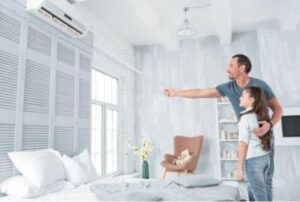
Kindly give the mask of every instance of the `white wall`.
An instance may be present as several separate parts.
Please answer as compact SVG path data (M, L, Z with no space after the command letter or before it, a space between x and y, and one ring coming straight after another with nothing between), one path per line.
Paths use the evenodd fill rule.
M98 70L106 73L118 79L119 93L120 96L119 101L120 116L118 121L119 121L120 130L119 130L118 134L120 138L120 142L118 154L122 158L119 162L123 163L124 167L123 169L124 173L129 173L134 171L134 160L132 156L127 154L129 153L127 146L128 141L133 142L135 141L134 130L134 126L135 116L134 112L135 108L135 96L134 92L135 86L135 75L132 71L127 69L118 63L113 61L107 57L98 52L94 52L93 67Z
M132 156L128 155L127 142L129 141L134 142L135 137L134 134L134 111L135 97L134 93L135 85L135 71L129 68L134 68L135 62L133 47L124 40L115 32L106 25L102 23L100 19L80 4L75 5L75 7L85 19L85 20L92 28L94 36L94 49L92 67L98 70L108 74L118 79L120 98L120 115L119 120L120 130L118 134L121 140L120 142L118 154L121 158L120 162L124 165L123 170L126 174L134 171L134 160Z
M300 77L300 25L296 30L282 31L275 25L262 29L258 31L258 39L262 77L265 81L269 83L280 101L283 107L300 107L300 87L299 83ZM277 198L283 200L299 200L300 196L297 191L300 190L300 157L299 159L300 146L277 146L275 149L275 178L276 182L274 186L278 187L277 192L274 193Z

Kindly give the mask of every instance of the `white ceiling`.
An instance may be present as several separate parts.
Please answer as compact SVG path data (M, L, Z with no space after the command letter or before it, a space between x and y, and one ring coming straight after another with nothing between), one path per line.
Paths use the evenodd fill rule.
M237 32L254 31L260 26L264 26L266 22L273 20L278 20L283 29L295 29L300 18L300 0L86 0L82 5L98 16L100 20L115 31L131 45L162 44L169 49L177 48L179 40L176 35L176 31L183 21L184 17L183 7L199 6L209 4L211 6L203 8L190 9L189 16L190 21L197 29L199 33L196 37L214 35L218 36L222 44L229 44L232 40L232 33Z

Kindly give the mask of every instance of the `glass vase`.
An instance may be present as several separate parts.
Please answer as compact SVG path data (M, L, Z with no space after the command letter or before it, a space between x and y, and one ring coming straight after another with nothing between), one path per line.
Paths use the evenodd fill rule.
M147 160L143 160L142 167L142 178L145 179L149 179L149 165Z

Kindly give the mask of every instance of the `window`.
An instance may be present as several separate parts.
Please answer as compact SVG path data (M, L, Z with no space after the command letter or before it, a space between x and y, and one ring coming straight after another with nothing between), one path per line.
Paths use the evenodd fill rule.
M100 72L96 70L92 70L92 127L91 150L91 154L92 160L94 164L99 175L103 175L101 176L117 173L119 165L118 164L118 120L118 80L112 77Z

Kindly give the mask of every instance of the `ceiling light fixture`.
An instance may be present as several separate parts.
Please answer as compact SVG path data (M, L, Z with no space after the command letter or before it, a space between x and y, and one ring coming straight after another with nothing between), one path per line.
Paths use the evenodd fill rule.
M184 21L177 31L177 35L182 38L189 38L195 36L197 33L198 32L196 28L193 27L188 19L187 12L189 11L189 7L185 7L184 10L185 14L185 18Z
M188 7L184 7L185 17L184 21L177 30L177 36L181 38L190 38L196 36L198 32L196 28L192 25L188 19L188 11L191 9L197 8L201 8L209 6L211 4L205 4L207 5L200 6Z

